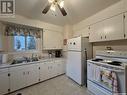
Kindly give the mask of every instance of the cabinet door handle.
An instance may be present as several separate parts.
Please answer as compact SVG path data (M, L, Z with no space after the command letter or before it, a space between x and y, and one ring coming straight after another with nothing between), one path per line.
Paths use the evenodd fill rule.
M106 35L105 38L106 40Z
M101 38L102 40L102 35Z
M30 72L28 70L28 76Z

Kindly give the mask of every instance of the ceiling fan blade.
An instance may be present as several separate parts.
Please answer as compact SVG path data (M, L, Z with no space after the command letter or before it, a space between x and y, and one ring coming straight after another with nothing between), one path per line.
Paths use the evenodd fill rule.
M49 10L52 4L53 3L48 3L48 4L42 12L44 14L46 14Z
M57 4L59 9L60 9L61 12L64 17L65 15L66 17L67 13L63 7L61 8L59 4Z

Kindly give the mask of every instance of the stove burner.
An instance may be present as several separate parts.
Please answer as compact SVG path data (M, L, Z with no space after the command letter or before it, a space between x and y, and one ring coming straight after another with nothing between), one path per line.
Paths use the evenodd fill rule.
M107 64L118 66L121 66L122 63L117 61L113 61L111 62L107 62Z
M91 61L97 61L95 62L103 61L103 59L102 59L96 58L98 59L94 59Z

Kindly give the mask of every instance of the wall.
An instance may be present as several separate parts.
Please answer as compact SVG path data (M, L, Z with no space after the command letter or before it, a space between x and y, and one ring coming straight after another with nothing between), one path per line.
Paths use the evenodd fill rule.
M111 47L112 49L118 51L116 50L121 51L127 51L127 40L118 40L120 41L115 41L105 42L93 43L93 56L95 56L96 50L106 50L106 47Z
M4 53L8 53L9 55L9 60L12 60L13 58L25 56L31 57L32 53L36 54L43 57L43 56L47 56L47 52L43 51L42 50L42 38L40 39L35 40L37 41L37 50L35 51L17 52L14 52L13 48L13 44L12 40L13 42L13 37L8 37L4 36L5 26L6 25L2 24L0 26L2 26L0 29L1 30L0 33L2 33L3 37L2 35L2 44ZM18 15L14 15L16 16L13 18L0 18L0 21L5 22L14 23L24 25L35 27L40 28L46 29L59 32L63 32L63 27L56 25L48 23L43 22L41 21L28 18Z
M73 25L65 25L64 27L64 31L63 36L64 34L64 39L68 39L72 38L73 33L72 26ZM67 45L64 45L64 51L67 51Z
M41 21L28 18L25 17L20 15L15 15L15 17L13 18L0 18L0 21L2 21L14 23L25 25L31 26L34 27L47 29L51 30L60 31L62 32L63 31L63 27L56 25L44 22Z
M73 32L72 25L67 24L67 25L64 26L64 30L62 31L64 31L63 36L64 34L64 39L68 39L72 38ZM66 59L67 55L67 45L64 45L63 48L63 55Z

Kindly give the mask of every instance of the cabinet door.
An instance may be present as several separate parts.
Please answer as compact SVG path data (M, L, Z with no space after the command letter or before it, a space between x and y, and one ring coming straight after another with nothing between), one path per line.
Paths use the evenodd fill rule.
M46 62L42 62L44 63L40 63L40 80L43 81L48 79L49 77L49 72L48 68L49 70L48 63Z
M124 29L123 24L124 23L123 20L124 22L123 18L123 14L119 14L121 15L115 16L113 17L104 21L104 30L106 34L105 37L105 39L110 41L111 40L115 40L124 39L124 34L123 27Z
M65 65L63 61L61 60L56 60L54 64L56 64L56 74L59 75L66 73L65 72Z
M39 66L36 64L32 64L27 66L26 75L27 82L27 86L29 86L38 82L39 82Z
M103 22L99 22L91 26L90 27L90 33L89 40L90 42L94 42L103 41L104 35L104 23Z
M124 8L126 12L127 10L127 0L123 0L124 2Z
M89 37L89 27L86 27L78 31L75 31L74 33L74 37L82 36L83 37Z
M89 28L91 27L87 27L83 29L82 33L82 37L89 37L90 28L89 30Z
M63 37L61 32L52 31L48 30L45 30L43 34L43 49L62 49L62 43L63 45L62 41L63 43Z
M23 88L23 87L27 86L27 83L25 75L26 75L26 71L24 71L28 69L27 67L25 70L24 66L19 66L17 67L11 67L10 70L10 75L11 73L10 80L10 85L11 91L13 91Z
M9 86L9 81L8 72L9 74L8 69L0 69L0 95L7 94L8 93L8 89L10 89Z
M124 20L125 24L125 39L127 39L127 13L125 13L125 22Z

